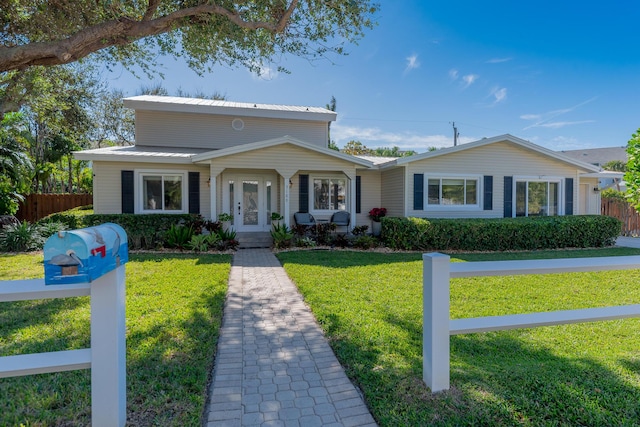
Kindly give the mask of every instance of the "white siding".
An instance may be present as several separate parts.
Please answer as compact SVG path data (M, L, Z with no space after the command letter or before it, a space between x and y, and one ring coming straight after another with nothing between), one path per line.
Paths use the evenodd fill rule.
M195 165L178 165L146 163L93 162L94 184L94 212L102 214L118 214L122 213L121 206L121 170L179 170L189 172L200 172L200 212L203 217L209 218L210 212L210 199L209 188L207 184L209 177L209 166L204 167Z
M405 175L404 177L405 167L397 167L395 168L383 171L381 177L381 207L387 208L387 216L401 217L405 216L404 207Z
M541 178L552 177L573 178L574 213L577 213L579 188L578 183L578 169L574 166L513 145L509 143L496 143L488 145L411 163L407 166L408 175L407 179L408 195L405 205L407 216L442 218L460 218L503 217L504 193L504 176L525 176ZM413 175L417 173L427 175L450 174L459 173L463 175L477 175L480 179L480 208L473 210L437 209L430 210L425 204L427 210L419 211L413 210ZM493 176L493 210L482 210L483 195L482 186L482 178L485 174ZM564 192L561 193L560 203L564 204ZM385 190L383 181L383 195ZM425 182L425 193L427 187Z
M327 147L328 137L328 124L324 123L311 121L225 116L217 116L204 114L164 112L158 111L136 111L136 145L180 147L215 149L221 149L244 144L277 138L288 135L300 140L322 147ZM236 118L241 118L244 123L244 129L237 131L232 128L232 121Z
M378 207L385 207L381 205L381 173L377 171L362 170L357 172L361 179L361 213L357 214L356 225L369 225L371 228L371 221L368 217L368 212L372 209Z

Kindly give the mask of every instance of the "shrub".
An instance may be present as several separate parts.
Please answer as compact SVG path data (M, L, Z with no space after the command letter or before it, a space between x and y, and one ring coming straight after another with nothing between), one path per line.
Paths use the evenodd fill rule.
M405 218L384 218L382 222L383 230L382 234L385 245L394 249L417 250L503 251L508 250L534 250L541 249L603 247L612 245L622 229L620 221L611 217L592 215L564 216L519 218L475 219L437 219Z
M290 230L286 224L279 225L273 225L273 228L270 233L274 241L274 245L277 249L289 247L291 243L291 239L293 238L294 234L291 229ZM303 239L298 239L299 241Z
M54 222L55 223L64 223L68 229L74 229L83 228L87 226L85 223L85 217L89 215L93 215L93 205L84 206L75 208L62 212L51 214L39 220L38 223L43 224Z
M168 247L172 248L176 248L183 249L192 241L192 237L195 237L194 232L191 226L177 225L172 225L166 233L165 238L165 242Z
M52 222L44 224L30 224L25 221L21 223L7 226L0 230L0 251L5 252L20 252L41 250L48 238L58 232L67 228L64 224L57 222Z
M360 225L362 226L357 226L352 229L352 234L356 236L362 236L366 234L368 230L369 226L367 225Z
M166 233L172 226L177 225L189 224L196 218L201 218L201 217L188 214L147 214L143 215L131 214L95 214L85 216L82 226L77 228L99 225L108 222L112 222L122 226L128 236L129 249L155 249L164 245Z
M316 246L316 242L312 239L309 237L303 237L301 238L297 238L295 243L297 247L314 247ZM274 241L275 243L275 238Z
M371 249L379 246L379 241L375 237L366 235L359 235L353 242L353 246L360 249Z
M607 189L601 191L601 198L605 199L605 198L618 200L623 201L627 201L627 198L625 197L625 193L621 191L619 191L613 188L607 188Z

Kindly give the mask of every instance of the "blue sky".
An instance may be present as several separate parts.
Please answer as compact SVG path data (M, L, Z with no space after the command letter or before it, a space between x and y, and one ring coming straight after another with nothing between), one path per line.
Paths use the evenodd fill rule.
M314 62L289 56L264 67L264 74L259 77L245 70L220 67L201 77L172 58L158 58L165 79L134 78L128 71L118 68L106 75L111 87L123 89L128 95L134 95L141 86L160 82L172 95L180 87L186 92L223 93L231 101L300 105L326 106L332 96L336 96L338 119L332 126L332 137L340 147L350 140L358 140L369 147L393 146L423 152L430 147L444 147L453 145L452 121L457 125L460 143L508 133L555 150L624 146L640 125L640 32L637 28L640 16L640 3L631 0L608 2L548 1L526 2L495 0L490 2L458 1L382 0L377 25L356 45L348 46L349 55ZM288 68L292 74L274 72L279 64Z

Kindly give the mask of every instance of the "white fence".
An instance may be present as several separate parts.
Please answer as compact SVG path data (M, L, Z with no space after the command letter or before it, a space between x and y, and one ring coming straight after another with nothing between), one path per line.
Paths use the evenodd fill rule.
M510 261L451 263L448 255L437 253L423 254L423 380L433 393L449 389L450 381L450 335L565 324L636 317L640 317L640 304L633 305L511 315L460 319L450 319L450 278L485 276L540 274L636 269L640 269L640 256Z
M91 296L91 348L85 349L0 357L0 378L83 369L91 369L92 426L124 426L126 419L126 360L125 337L125 269L124 264L89 283L54 285L45 285L43 279L8 281L0 282L0 302L84 296Z

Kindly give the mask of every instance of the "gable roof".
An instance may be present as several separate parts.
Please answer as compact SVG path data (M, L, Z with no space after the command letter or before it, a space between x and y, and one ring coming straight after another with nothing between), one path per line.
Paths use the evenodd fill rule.
M560 151L563 155L588 163L601 166L610 161L616 160L626 162L628 159L628 155L626 151L626 147L604 147L602 148L583 149L575 150L566 150Z
M584 170L588 172L599 172L600 168L591 164L576 160L562 154L508 134L504 134L495 137L487 138L472 142L442 149L411 156L398 158L395 162L386 163L382 168L397 165L401 165L421 160L437 157L501 142L508 142L534 152L568 164Z
M319 107L248 103L234 102L223 100L214 100L191 98L162 96L143 95L124 98L124 106L137 110L190 113L224 115L247 117L252 117L317 121L328 123L336 120L337 114L329 109Z
M235 146L217 150L208 151L204 153L193 156L191 160L195 163L205 162L212 159L266 148L285 144L289 144L313 151L319 153L368 168L372 168L373 164L371 161L360 158L334 150L307 143L290 136L283 137Z

